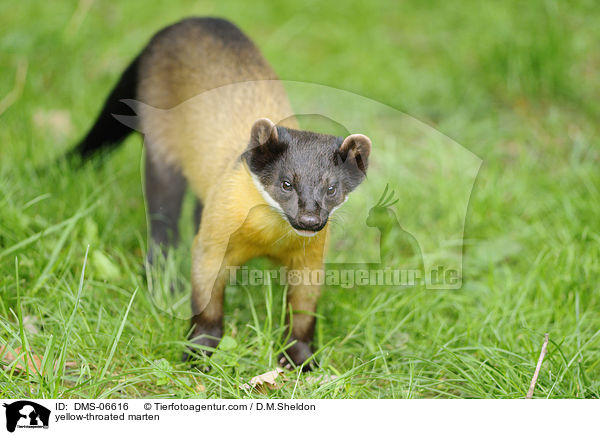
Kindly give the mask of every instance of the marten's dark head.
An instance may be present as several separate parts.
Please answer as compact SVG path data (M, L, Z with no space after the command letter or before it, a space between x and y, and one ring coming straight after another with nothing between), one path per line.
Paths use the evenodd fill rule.
M243 156L248 165L255 184L267 203L281 214L300 235L307 236L314 235L325 226L331 214L347 199L347 195L359 185L365 177L371 146L370 138L360 134L354 134L344 138L305 131L300 131L274 125L270 120L264 118L256 121L252 127L249 145Z

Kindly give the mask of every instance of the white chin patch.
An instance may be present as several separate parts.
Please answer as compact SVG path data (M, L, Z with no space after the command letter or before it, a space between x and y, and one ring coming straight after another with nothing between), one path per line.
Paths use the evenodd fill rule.
M299 230L293 228L295 232L299 235L303 237L312 237L314 236L319 232L317 231Z
M275 210L285 219L285 214L283 210L279 204L274 200L264 188L262 184L258 178L251 171L250 173L251 177L254 184L257 189L267 204Z

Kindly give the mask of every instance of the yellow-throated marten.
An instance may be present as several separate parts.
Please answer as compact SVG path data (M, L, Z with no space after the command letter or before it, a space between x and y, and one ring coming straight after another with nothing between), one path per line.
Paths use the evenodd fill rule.
M192 251L192 343L214 348L222 335L224 289L228 275L227 266L241 265L255 256L266 256L291 269L322 270L329 216L364 179L371 146L370 139L358 133L343 138L298 130L285 91L274 72L257 48L236 26L226 20L213 18L190 18L161 30L126 70L108 98L92 129L71 154L87 158L102 148L118 145L132 130L131 126L118 122L113 115L123 112L123 99L139 101L137 127L145 133L146 158L145 183L152 244L165 246L177 241L177 223L186 186L190 187L198 199L197 215L201 220ZM314 313L320 289L308 281L288 286L288 299L293 315L288 317L292 344L283 356L298 366L312 355L310 347L315 323ZM167 118L149 107L164 109L181 108ZM204 98L193 98L204 93Z

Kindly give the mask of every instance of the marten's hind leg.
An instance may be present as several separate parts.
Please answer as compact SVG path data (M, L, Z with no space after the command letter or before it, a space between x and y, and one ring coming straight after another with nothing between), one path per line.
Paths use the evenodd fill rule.
M179 235L178 224L183 199L187 184L185 179L179 170L158 158L153 158L150 147L147 147L146 154L145 179L145 189L151 240L149 244L148 259L151 264L155 258L157 248L164 256L169 247L177 244Z

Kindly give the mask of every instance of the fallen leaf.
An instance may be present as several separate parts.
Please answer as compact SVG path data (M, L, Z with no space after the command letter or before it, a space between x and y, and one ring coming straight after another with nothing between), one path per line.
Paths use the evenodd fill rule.
M2 355L2 361L8 364L12 364L16 360L15 368L21 371L26 371L25 365L24 363L25 359L25 355L22 351L22 348L20 347L15 348L13 352L4 346L0 346L0 355ZM41 369L41 360L38 356L34 354L30 354L27 358L27 366L31 372L39 372Z
M16 361L15 368L20 371L26 371L25 360L25 354L20 346L12 350L4 346L0 346L0 360L6 364L9 365ZM42 359L37 354L29 353L27 356L27 366L30 373L42 373ZM72 368L77 366L76 362L70 361L65 362L65 367ZM56 362L54 366L56 369Z
M248 391L255 390L263 394L267 392L267 389L274 390L281 388L283 384L288 379L281 373L284 373L283 369L279 368L275 368L277 369L256 376L251 379L249 383L242 384L240 388ZM277 383L279 382L276 381L279 377L281 382Z

